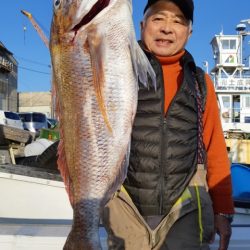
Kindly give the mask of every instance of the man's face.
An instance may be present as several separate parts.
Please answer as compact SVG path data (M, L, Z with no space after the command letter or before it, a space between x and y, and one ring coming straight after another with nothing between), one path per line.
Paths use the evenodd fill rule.
M170 56L174 55L183 49L191 34L191 27L188 20L184 16L179 7L170 1L158 1L147 10L144 20L141 24L141 38L148 50L155 54L157 56Z

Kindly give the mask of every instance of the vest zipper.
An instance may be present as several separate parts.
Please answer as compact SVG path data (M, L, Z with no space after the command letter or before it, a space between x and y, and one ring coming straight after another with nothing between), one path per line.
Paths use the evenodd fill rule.
M161 150L160 173L160 199L159 214L162 215L163 215L163 206L164 187L165 189L164 180L164 170L165 152L165 147L166 139L165 137L167 125L167 121L165 116L163 117L162 132L161 146Z
M162 132L161 143L161 149L160 168L160 182L161 180L160 189L160 197L159 214L162 215L163 215L163 209L164 205L163 204L164 196L164 192L165 184L164 186L165 181L164 174L164 168L165 164L164 164L166 152L165 151L165 146L167 143L167 139L166 135L167 129L167 118L168 114L172 107L177 95L180 90L178 90L176 94L173 98L170 104L166 113L164 113L165 105L165 87L163 83L163 90L162 97L164 101L162 107L162 129L161 134Z
M164 186L165 181L164 174L164 163L166 152L167 151L164 151L168 142L167 135L166 137L167 130L167 126L168 126L167 122L167 118L169 113L172 108L173 104L174 104L178 94L183 87L184 79L182 81L181 87L177 91L175 95L169 105L166 113L164 113L165 105L165 87L163 83L163 91L162 95L164 102L163 100L162 109L162 129L161 148L161 154L160 165L161 163L160 169L160 181L161 179L160 202L159 211L160 215L163 215L163 211L164 203L163 205L164 193Z

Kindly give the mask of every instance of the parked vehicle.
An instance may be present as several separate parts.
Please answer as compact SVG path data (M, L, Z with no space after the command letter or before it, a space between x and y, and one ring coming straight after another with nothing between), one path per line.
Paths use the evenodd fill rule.
M24 129L27 130L32 131L30 132L35 132L39 134L40 129L44 128L48 128L48 125L46 116L44 113L36 112L20 112L19 115L23 123Z
M9 126L21 129L25 128L23 126L23 124L18 114L14 112L10 111L8 111L0 110L0 124Z
M48 128L51 128L52 129L56 127L58 123L59 122L55 119L49 118L47 118Z

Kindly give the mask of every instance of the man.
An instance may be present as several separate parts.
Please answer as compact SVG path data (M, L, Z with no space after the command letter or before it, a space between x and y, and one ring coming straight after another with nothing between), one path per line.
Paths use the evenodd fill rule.
M208 249L216 231L220 237L220 250L227 250L231 233L230 222L234 213L230 172L230 167L220 121L216 97L212 82L207 74L203 82L191 55L185 50L185 46L192 33L193 11L193 0L149 0L144 11L144 19L141 24L141 45L149 59L156 73L157 79L157 90L140 87L137 111L133 128L130 157L127 179L122 187L106 206L103 216L103 222L108 233L108 241L109 249L143 250L155 249L170 250L189 250Z

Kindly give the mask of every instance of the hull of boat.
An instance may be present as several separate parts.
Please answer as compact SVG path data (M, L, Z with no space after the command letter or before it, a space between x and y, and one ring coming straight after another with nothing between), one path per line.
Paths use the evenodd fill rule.
M1 202L0 211L0 250L25 250L37 250L44 249L51 250L61 250L65 242L71 227L72 219L72 210L62 181L58 173L49 172L46 170L18 165L0 165L0 198ZM250 249L250 240L249 236L250 228L250 202L246 203L238 203L240 207L236 207L236 213L233 225L233 232L229 250L243 250ZM103 250L107 250L106 241L107 236L103 227L100 227L100 234ZM217 237L215 241L211 246L211 250L218 249L219 240Z

